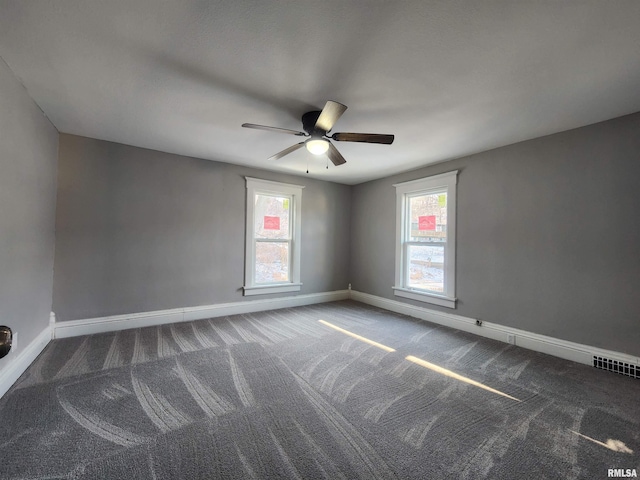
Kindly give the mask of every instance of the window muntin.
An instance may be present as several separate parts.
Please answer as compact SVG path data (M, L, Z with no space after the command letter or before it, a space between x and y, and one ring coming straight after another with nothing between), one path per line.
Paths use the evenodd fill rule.
M396 280L393 290L396 295L455 308L455 194L457 171L395 185L397 194Z

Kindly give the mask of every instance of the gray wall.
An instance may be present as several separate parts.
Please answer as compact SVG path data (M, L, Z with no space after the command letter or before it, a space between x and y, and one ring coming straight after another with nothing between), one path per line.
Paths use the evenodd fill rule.
M355 186L352 191L352 212L350 280L354 290L501 324L559 338L640 356L640 113L593 125L501 148L384 179ZM452 310L402 299L393 295L395 242L395 189L392 184L450 171L459 168L457 219L457 285L458 309Z
M318 181L308 177L293 176L175 155L76 136L60 134L56 234L55 278L53 300L57 319L61 321L119 314L251 300L270 297L243 297L241 288L244 282L245 176L305 185L303 192L301 294L346 289L348 281L350 190L348 186Z
M52 300L54 244L54 229L58 132L45 117L4 62L0 58L0 324L10 326L18 335L19 340L17 348L0 362L0 369L5 368L14 357L48 326Z
M355 290L599 347L640 356L640 254L640 196L637 180L640 176L640 113L606 122L513 145L352 187L163 153L64 134L60 138L54 304L59 320L64 320L256 299L243 297L245 175L305 185L303 204L302 294L343 289L351 282ZM391 184L452 170L460 169L458 192L457 310L452 310L393 297L395 237L395 190Z

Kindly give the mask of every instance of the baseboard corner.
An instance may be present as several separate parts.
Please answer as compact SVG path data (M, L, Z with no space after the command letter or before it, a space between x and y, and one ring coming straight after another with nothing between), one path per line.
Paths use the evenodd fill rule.
M23 349L13 356L11 353L2 361L7 360L7 362L0 371L0 399L8 391L50 342L52 338L51 326L49 324L42 332Z

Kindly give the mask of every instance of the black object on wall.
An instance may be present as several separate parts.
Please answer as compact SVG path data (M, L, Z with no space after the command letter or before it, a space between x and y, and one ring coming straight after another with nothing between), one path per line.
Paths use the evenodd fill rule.
M12 332L10 328L6 326L0 326L0 358L6 356L9 352L11 348L12 342Z

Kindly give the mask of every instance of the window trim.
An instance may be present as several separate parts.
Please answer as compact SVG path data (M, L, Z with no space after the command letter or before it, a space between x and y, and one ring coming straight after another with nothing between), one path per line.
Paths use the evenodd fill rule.
M301 234L301 210L302 190L304 186L259 179L245 176L247 193L246 200L245 262L245 285L243 286L244 296L300 291L302 284L300 280ZM289 241L290 247L290 274L289 281L266 284L255 284L255 218L255 194L286 196L290 198L290 221L291 237Z
M458 170L392 185L396 188L396 237L395 272L394 295L450 308L456 308L455 284L456 236L456 190ZM444 189L447 193L447 240L445 244L444 291L443 295L407 287L406 280L406 267L405 262L407 246L407 234L406 221L408 209L408 197L423 194L435 193Z

